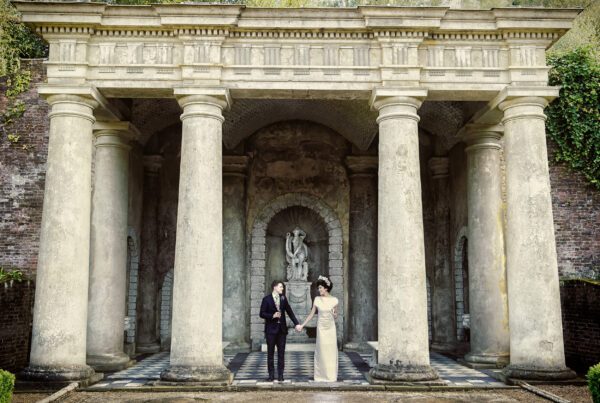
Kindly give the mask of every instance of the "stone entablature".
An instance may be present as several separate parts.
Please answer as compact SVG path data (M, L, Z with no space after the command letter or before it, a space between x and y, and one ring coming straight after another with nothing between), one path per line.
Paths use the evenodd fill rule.
M48 83L93 84L106 96L121 96L126 87L128 96L171 95L173 86L206 85L229 87L233 96L261 96L264 89L286 91L298 89L313 91L342 91L348 95L356 95L380 86L409 85L429 89L429 99L489 99L507 84L546 85L547 74L544 51L569 28L577 10L522 9L458 10L441 7L418 8L404 7L366 7L329 9L268 9L218 5L162 5L127 7L88 3L56 3L14 2L26 21L49 42Z

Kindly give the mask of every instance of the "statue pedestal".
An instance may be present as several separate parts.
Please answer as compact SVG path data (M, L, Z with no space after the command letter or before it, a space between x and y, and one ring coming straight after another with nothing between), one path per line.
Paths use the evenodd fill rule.
M300 323L308 316L312 307L312 302L310 290L311 286L311 282L301 281L289 281L285 283L286 291L286 296L291 307L296 317ZM299 333L293 330L294 325L288 316L287 321L288 327L292 327L291 328L287 337L287 341L293 343L306 343L310 341L305 331ZM316 327L317 321L316 314L311 321L306 324L306 327Z

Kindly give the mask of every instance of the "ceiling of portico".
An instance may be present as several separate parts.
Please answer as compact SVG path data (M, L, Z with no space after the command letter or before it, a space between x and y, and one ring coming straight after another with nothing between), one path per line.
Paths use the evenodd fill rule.
M223 141L226 148L233 149L259 129L274 123L289 120L304 120L316 122L333 129L361 150L365 150L370 146L378 131L376 120L378 112L370 110L368 102L361 100L315 100L293 99L236 99L229 110L224 112L225 121L223 125ZM451 148L458 140L456 134L476 111L486 104L479 102L449 102L425 101L419 111L421 129L441 139L443 143L443 148ZM174 99L135 99L132 108L132 122L141 132L140 143L146 144L153 135L179 123L181 108Z

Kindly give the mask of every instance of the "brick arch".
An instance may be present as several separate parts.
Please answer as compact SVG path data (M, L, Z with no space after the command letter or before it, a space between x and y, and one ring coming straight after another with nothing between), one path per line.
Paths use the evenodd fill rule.
M344 316L344 272L343 235L341 222L334 210L320 199L312 195L304 193L288 193L272 200L265 205L256 217L252 227L250 246L250 263L249 267L251 288L251 336L253 349L259 348L264 338L264 320L259 317L260 304L264 295L266 259L266 233L268 225L273 217L278 213L289 207L304 207L312 210L318 214L323 220L327 229L329 241L328 243L329 257L328 261L329 275L333 283L341 285L333 289L332 294L339 299L339 314L336 323L339 344L341 345Z

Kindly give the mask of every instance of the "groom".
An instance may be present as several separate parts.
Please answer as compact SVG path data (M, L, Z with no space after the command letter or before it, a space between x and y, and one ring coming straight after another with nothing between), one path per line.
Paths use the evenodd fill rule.
M274 354L275 346L277 346L278 356L278 381L284 381L283 375L284 369L284 361L286 338L288 332L285 313L287 312L295 325L295 329L299 332L301 328L287 300L283 294L284 286L283 282L276 280L271 283L271 294L265 296L262 301L260 311L260 317L265 319L265 333L268 349L268 357L267 355L269 377L267 381L274 381Z

